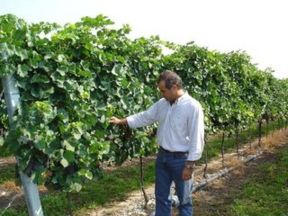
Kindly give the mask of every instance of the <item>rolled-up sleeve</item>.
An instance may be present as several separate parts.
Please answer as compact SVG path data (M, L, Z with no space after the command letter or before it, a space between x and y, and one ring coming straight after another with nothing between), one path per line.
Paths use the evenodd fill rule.
M197 106L194 106L189 119L188 121L189 139L189 152L187 160L194 161L198 160L201 158L204 146L204 114L201 105Z
M152 124L157 121L158 121L158 102L154 103L149 109L143 112L138 113L127 117L128 126L131 128L137 128L146 126Z

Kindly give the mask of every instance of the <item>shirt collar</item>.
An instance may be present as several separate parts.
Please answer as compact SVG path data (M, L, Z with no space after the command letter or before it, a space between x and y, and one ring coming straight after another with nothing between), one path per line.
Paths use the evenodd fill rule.
M174 103L176 104L183 100L188 94L185 90L184 94L177 98Z
M171 105L176 104L175 105L182 101L188 94L185 90L184 94L177 98L173 103L174 104L171 104L167 99L167 102Z

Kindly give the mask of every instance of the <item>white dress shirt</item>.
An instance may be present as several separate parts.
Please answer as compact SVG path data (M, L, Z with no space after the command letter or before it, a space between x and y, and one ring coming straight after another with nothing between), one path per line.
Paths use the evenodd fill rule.
M194 161L200 159L203 151L204 143L204 116L201 104L187 93L179 97L171 106L170 102L163 98L155 103L147 110L127 117L127 121L130 128L136 128L149 125L155 122L160 122L157 131L157 141L160 146L165 149L172 152L188 152L188 156L187 160Z

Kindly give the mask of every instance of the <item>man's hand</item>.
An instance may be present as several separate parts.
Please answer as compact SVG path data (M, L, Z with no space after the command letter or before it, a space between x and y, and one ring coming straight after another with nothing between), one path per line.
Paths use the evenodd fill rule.
M182 175L182 179L185 181L189 180L192 176L193 170L189 169L185 167L183 170Z
M109 123L110 123L118 125L127 125L127 119L126 118L122 119L120 119L116 117L112 116L114 117L111 117L110 121L109 119Z
M186 161L185 167L184 168L182 172L182 179L185 181L190 179L194 170L194 163L195 165L194 161Z

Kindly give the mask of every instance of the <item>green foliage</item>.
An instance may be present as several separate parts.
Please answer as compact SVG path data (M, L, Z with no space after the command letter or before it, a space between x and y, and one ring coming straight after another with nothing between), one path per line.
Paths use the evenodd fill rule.
M187 91L202 103L205 110L206 129L209 134L220 130L228 130L232 133L238 128L246 128L257 120L287 118L287 80L278 80L272 77L270 71L260 71L251 63L248 55L240 52L222 53L199 47L192 43L182 46L161 41L158 37L144 38L134 40L128 39L129 26L125 25L117 30L112 27L113 22L106 17L101 15L94 18L84 17L79 22L62 26L50 23L29 24L13 15L0 16L0 77L13 74L21 95L21 109L17 110L14 119L15 129L10 130L5 140L5 146L18 157L20 169L33 178L36 183L44 183L66 191L80 191L84 181L92 179L102 161L122 162L128 158L148 154L155 151L155 140L151 138L155 127L147 127L142 130L132 131L126 128L111 126L108 119L112 116L124 116L144 110L157 100L157 92L155 86L159 73L166 69L175 70L183 78ZM1 124L7 129L7 117L3 101L0 102ZM163 56L162 47L169 48L174 52L170 55Z
M4 34L1 40L2 55L0 60L1 66L9 68L1 71L1 76L13 74L17 81L21 96L21 107L14 119L15 129L10 130L5 143L18 158L20 169L30 176L38 184L44 183L68 191L79 191L84 180L87 179L91 180L101 161L110 160L120 163L130 157L147 154L155 149L155 145L147 139L152 129L134 132L111 126L108 121L112 115L121 116L142 110L152 104L154 90L146 86L138 77L138 73L142 75L147 64L151 66L150 61L156 62L155 57L161 53L158 48L154 48L151 44L156 43L156 39L147 40L141 39L134 41L129 40L126 36L129 32L129 26L124 26L118 30L107 28L112 22L104 16L93 18L84 17L80 22L62 27L51 24L35 24L30 26L23 21L11 15L1 16L1 31L6 32L8 28L13 32L19 32L20 37L12 38L10 33ZM138 56L138 60L134 61L133 56ZM144 58L143 66L139 66ZM138 67L137 73L133 70Z

